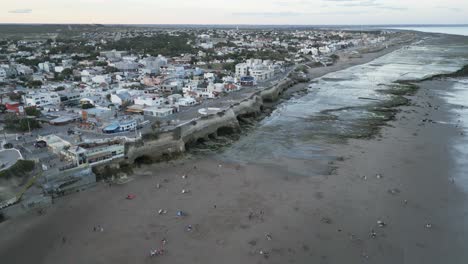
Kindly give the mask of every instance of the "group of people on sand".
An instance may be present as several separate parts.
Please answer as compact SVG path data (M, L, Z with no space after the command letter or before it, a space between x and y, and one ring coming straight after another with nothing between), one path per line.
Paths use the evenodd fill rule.
M164 254L165 252L164 248L162 248L166 245L167 241L165 238L161 240L161 244L162 244L161 248L153 250L150 250L150 257L160 256Z

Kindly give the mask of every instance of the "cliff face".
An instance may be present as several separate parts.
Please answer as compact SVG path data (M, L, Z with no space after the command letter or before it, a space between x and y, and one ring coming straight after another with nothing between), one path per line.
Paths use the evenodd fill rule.
M229 108L218 113L204 116L180 125L172 131L160 133L153 137L149 137L136 142L126 143L126 154L125 159L120 163L123 165L129 165L143 160L145 161L154 162L162 160L166 160L185 152L188 145L195 143L201 139L205 140L212 136L222 135L232 133L238 133L240 129L238 118L245 116L255 116L261 113L263 109L264 103L277 101L281 95L285 90L294 85L294 81L287 79L270 88L257 92L248 98L234 104Z

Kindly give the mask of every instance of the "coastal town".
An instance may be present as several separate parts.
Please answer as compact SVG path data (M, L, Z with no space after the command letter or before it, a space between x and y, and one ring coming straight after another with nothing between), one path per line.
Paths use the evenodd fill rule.
M126 177L96 177L95 168L127 159L128 144L156 138L163 132L173 131L183 125L208 115L216 115L255 93L276 85L285 80L293 78L308 82L307 69L332 66L344 52L348 57L359 56L359 50L385 47L399 33L383 31L305 30L203 29L165 29L132 28L110 31L83 31L72 36L63 37L63 32L38 33L22 39L6 38L0 40L0 121L2 132L0 181L5 185L0 194L0 207L4 217L17 215L50 204L54 198L91 187L101 180L122 184L130 179Z

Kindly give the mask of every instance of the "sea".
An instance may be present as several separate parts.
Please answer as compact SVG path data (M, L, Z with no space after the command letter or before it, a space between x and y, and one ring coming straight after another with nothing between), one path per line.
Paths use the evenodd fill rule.
M312 165L305 170L300 166L288 166L288 172L309 175L314 171L314 164L325 164L336 157L330 156L328 150L333 149L351 135L358 136L367 132L366 120L374 120L379 118L379 114L369 110L376 106L379 102L392 100L392 95L380 92L384 88L398 87L397 81L406 80L420 80L434 75L454 72L468 64L468 38L445 35L433 35L421 41L383 56L371 62L328 74L311 81L310 87L305 95L299 95L280 104L270 116L261 121L252 129L220 154L223 159L241 163L253 163L268 166L274 166L280 164L295 164L307 162ZM468 116L468 79L461 78L446 83L450 88L440 92L448 104L460 105L465 104L467 108L458 110L454 115ZM450 146L459 167L455 169L453 177L459 179L468 194L468 164L465 160L468 156L468 136L463 143L455 142ZM468 33L468 28L443 28L448 33ZM461 123L466 129L468 134L468 118L461 118ZM320 168L315 173L320 174ZM427 28L417 28L423 30Z
M431 33L437 33L448 34L457 35L468 36L468 26L466 25L462 25L458 26L420 26L416 27L412 26L406 27L388 27L388 29L407 30L417 31Z

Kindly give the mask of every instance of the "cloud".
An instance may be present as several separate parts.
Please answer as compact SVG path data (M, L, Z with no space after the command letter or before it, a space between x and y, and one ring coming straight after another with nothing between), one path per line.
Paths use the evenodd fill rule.
M232 14L235 16L259 16L278 17L282 17L299 16L306 15L306 13L294 12L237 12Z
M401 11L409 9L406 7L403 7L388 5L381 2L383 1L377 0L323 0L323 1L331 3L332 2L336 4L336 6L343 7L364 7L388 10Z
M366 11L360 10L350 10L348 11L327 11L319 12L321 11L311 12L240 12L232 13L232 15L237 16L242 16L263 17L286 17L309 16L320 16L339 15L362 14L367 13Z
M443 9L448 10L454 12L459 12L463 11L463 9L454 7L442 6L435 6L436 9Z
M14 9L16 10L12 10L8 11L8 13L23 14L27 14L32 13L32 9Z

